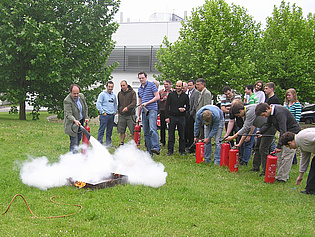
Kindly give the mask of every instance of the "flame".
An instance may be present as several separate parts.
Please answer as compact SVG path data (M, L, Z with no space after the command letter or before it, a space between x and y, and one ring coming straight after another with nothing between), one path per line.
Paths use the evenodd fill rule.
M86 183L85 182L77 181L74 183L74 186L81 188L86 186Z

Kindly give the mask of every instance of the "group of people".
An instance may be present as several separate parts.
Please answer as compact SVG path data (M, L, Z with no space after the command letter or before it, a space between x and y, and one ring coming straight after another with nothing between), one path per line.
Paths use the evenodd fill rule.
M267 82L264 87L262 81L258 81L253 85L246 85L244 100L227 85L223 89L224 96L221 100L219 105L212 105L212 94L206 87L206 81L202 78L185 82L178 80L173 90L171 80L163 81L164 89L158 90L159 84L149 81L145 72L139 72L138 77L140 84L137 94L133 89L124 79L120 84L121 88L117 96L113 92L114 82L108 81L106 85L106 90L99 94L96 105L100 115L99 119L100 123L97 140L102 144L106 128L106 146L112 146L111 139L115 116L118 112L118 120L117 129L120 134L121 141L120 146L124 144L126 128L128 127L133 137L136 122L142 122L146 149L151 155L155 154L159 155L161 147L166 145L166 135L165 131L168 127L167 155L171 156L174 152L176 127L178 132L179 150L180 155L186 155L186 152L194 152L194 143L202 139L205 144L205 163L211 162L212 146L212 141L213 136L215 141L214 164L219 165L221 153L222 133L225 126L226 133L223 139L229 142L240 150L240 165L248 165L254 146L254 154L252 172L259 172L262 167L261 177L265 175L267 156L273 151L277 152L278 158L276 181L285 183L288 179L292 164L296 158L296 148L300 146L302 154L300 169L300 174L296 182L300 185L303 175L307 169L311 154L315 148L315 129L306 129L302 131L299 122L302 107L297 98L296 91L292 88L287 91L285 99L285 106L280 105L280 99L274 94L275 86L274 82ZM75 131L73 128L89 121L88 110L84 95L80 93L80 87L74 83L70 88L70 94L64 99L64 123L65 133L70 136L70 150L76 152L77 147L80 143L82 133ZM315 159L313 158L305 192L312 195L315 191ZM276 147L275 143L275 132L280 131L280 138ZM157 118L160 114L160 136L157 130Z

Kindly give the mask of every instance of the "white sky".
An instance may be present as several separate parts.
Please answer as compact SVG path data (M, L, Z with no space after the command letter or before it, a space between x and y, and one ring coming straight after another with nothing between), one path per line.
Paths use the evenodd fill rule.
M185 16L183 15L185 10L189 16L192 10L192 9L201 6L205 3L205 0L121 0L120 10L117 14L115 18L119 23L120 19L120 12L123 12L123 21L127 23L127 18L129 18L131 22L145 22L149 21L149 17L154 13L173 13L181 17ZM281 0L226 0L227 3L231 4L232 2L237 5L247 8L249 14L252 15L257 22L261 22L265 26L265 20L267 16L271 16L275 4L278 8L280 6ZM310 12L315 13L315 0L287 0L285 2L290 3L291 6L293 3L302 8L305 17Z

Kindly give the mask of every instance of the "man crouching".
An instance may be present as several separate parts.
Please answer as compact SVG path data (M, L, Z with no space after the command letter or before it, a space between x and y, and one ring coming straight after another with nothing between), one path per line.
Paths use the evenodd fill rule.
M221 109L214 105L206 105L201 108L197 113L194 125L194 141L198 143L199 137L200 129L204 129L205 139L204 138L205 148L205 162L210 164L211 160L212 147L211 140L214 135L215 137L215 142L214 165L220 165L221 145L221 139L224 123L224 117L223 113Z
M303 176L307 169L308 168L311 156L311 153L315 154L315 128L310 128L300 131L297 135L291 132L287 132L282 135L280 139L281 143L285 146L291 149L295 149L300 146L301 153L301 157L299 175L296 181L296 185L300 185L303 179ZM307 180L307 183L304 191L301 191L301 193L310 194L315 194L315 155L312 159L311 166Z

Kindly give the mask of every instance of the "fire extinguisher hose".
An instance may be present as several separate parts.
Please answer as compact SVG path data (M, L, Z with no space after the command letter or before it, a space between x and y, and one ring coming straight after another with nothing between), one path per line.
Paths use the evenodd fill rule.
M70 205L80 207L79 211L74 213L63 215L58 216L40 217L36 216L32 211L29 206L25 198L20 194L16 194L12 199L5 212L1 214L3 215L7 213L11 205L16 197L19 196L23 199L29 211L32 215L33 217L37 218L48 219L57 218L61 218L70 216L74 215L78 213L82 210L83 207L81 205L77 204L63 204L56 202L53 199L57 196L52 196L50 199L50 201L56 204L61 205Z

